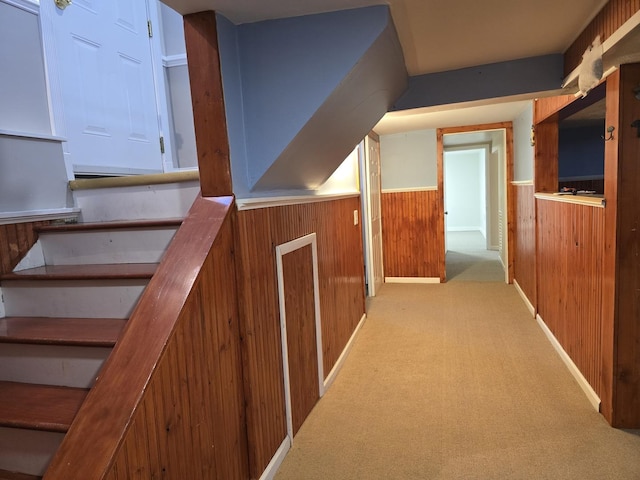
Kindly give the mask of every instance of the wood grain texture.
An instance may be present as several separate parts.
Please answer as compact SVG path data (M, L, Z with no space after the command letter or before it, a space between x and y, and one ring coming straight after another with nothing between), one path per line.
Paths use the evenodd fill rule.
M59 386L28 384L13 382L0 381L0 427L21 428L63 433L67 431L87 394L86 389Z
M37 240L37 229L42 226L50 224L50 221L41 221L37 222L32 222L0 225L0 275L11 272L24 256L31 248Z
M545 121L565 107L577 100L573 94L565 95L539 98L534 100L534 118L533 120L535 125ZM536 142L537 144L538 132L536 127Z
M615 126L618 134L614 141L608 142L605 148L605 197L607 201L604 276L603 329L603 380L605 393L603 397L603 413L613 426L624 428L640 428L640 411L638 404L640 397L640 350L637 346L640 342L640 300L637 295L640 288L640 263L637 256L640 251L640 241L638 230L640 223L640 206L638 202L640 143L636 129L631 128L631 123L640 118L640 103L634 98L633 89L640 84L640 64L624 65L607 80L607 123Z
M439 231L440 191L414 191L412 192L382 193L381 203L382 209L382 223L384 266L386 277L441 277L441 269L444 262L444 239L440 239Z
M515 237L514 254L514 277L518 284L533 306L536 308L536 227L535 206L534 189L533 185L514 185L513 188L515 198L514 202L516 206L514 239Z
M593 206L555 202L550 200L536 199L537 221L537 309L543 320L594 390L600 396L602 392L601 376L602 280L605 222L605 209Z
M198 162L201 189L203 197L226 195L232 195L230 158L222 80L218 47L216 16L214 11L205 11L184 16L184 30L187 54Z
M45 475L46 479L73 478L111 479L154 478L208 478L243 479L248 477L237 308L235 283L233 224L231 216L232 198L209 199L198 197L169 247L158 270L145 290L111 355L105 363L98 380L88 396ZM91 455L86 454L86 445L91 445Z
M251 478L259 478L286 436L286 429L279 314L275 259L275 246L314 232L317 236L319 289L323 346L323 364L325 376L331 371L364 313L364 284L361 227L353 225L353 210L360 210L359 196L339 200L242 211L238 212L237 230L238 272L245 389Z
M506 201L507 223L506 227L507 233L507 275L508 283L512 285L514 278L514 268L516 244L516 203L514 186L512 183L514 179L514 154L513 127L510 122L504 129L505 133L506 159Z
M536 139L534 151L534 187L536 192L542 192L551 193L557 191L558 181L558 158L559 140L558 117L559 116L555 115L542 123L536 124Z
M319 385L314 292L312 247L307 245L282 256L282 260L286 321L287 342L293 433L295 435L319 399Z
M582 60L582 56L587 48L591 45L596 36L599 36L602 43L608 38L640 9L640 0L609 0L607 3L582 32L570 47L564 52L564 62L565 76L567 75L579 65Z

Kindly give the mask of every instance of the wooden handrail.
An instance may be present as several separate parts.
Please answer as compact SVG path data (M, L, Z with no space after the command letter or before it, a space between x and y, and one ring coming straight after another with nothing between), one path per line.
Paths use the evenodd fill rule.
M89 394L52 461L44 477L48 480L71 479L92 479L117 478L110 471L132 425L138 430L145 427L136 415L143 408L140 403L159 388L150 384L180 325L193 312L183 313L193 298L201 296L203 269L205 263L211 264L211 255L221 231L232 240L231 225L232 197L205 198L198 197L169 247L158 269L142 295L111 355L107 360L94 387ZM232 249L224 245L219 258L226 259L225 273L233 270ZM141 465L152 468L147 460L139 458ZM225 306L214 306L224 311ZM205 273L204 277L211 277L211 273ZM219 330L225 327L213 326ZM171 366L179 370L180 366Z

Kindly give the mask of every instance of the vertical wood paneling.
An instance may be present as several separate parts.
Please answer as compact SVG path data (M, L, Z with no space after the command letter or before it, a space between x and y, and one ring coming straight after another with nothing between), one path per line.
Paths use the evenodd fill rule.
M602 267L604 247L604 209L587 205L580 205L537 199L538 230L537 235L537 253L538 269L537 273L538 311L541 317L597 394L601 396L601 355L602 343L600 334L602 323Z
M156 273L145 290L114 349L101 371L100 376L81 408L45 474L46 479L75 478L107 479L190 478L247 479L249 465L247 451L234 254L234 229L231 210L232 198L206 199L199 197L172 241ZM87 444L91 449L91 455L87 455Z
M288 359L293 432L294 436L319 399L318 359L317 355L314 289L313 274L313 259L311 246L308 245L282 256L282 261L285 305Z
M233 244L231 223L229 221L218 240L218 246L207 259L195 291L185 306L176 330L163 355L119 451L112 472L117 470L117 478L198 478L241 479L248 478L248 464L244 436L244 422L237 308L235 300L234 268L230 260Z
M536 229L534 189L533 185L514 185L513 191L514 191L516 209L514 238L515 236L514 275L515 279L533 306L536 307Z
M323 346L323 365L326 376L333 368L364 312L364 279L361 229L353 224L353 212L361 210L359 196L340 200L275 207L238 212L237 229L238 272L243 359L247 413L247 430L249 442L250 474L254 479L260 476L286 436L286 431L278 298L276 278L275 246L314 232L317 236L319 289Z
M605 145L605 196L607 200L604 275L603 327L602 331L603 345L603 413L613 426L625 428L640 428L640 411L638 404L640 397L640 350L638 346L640 342L640 300L638 294L640 290L640 239L638 233L640 222L640 208L638 201L640 143L636 129L631 128L631 123L640 117L640 103L634 97L633 90L640 82L640 64L622 66L607 79L607 124L615 127L619 135Z
M582 56L585 51L592 43L596 36L600 35L601 42L603 42L608 38L640 9L640 0L609 0L608 2L567 50L564 55L564 59L565 75L567 75L577 67L582 60Z
M0 274L10 273L23 257L35 243L37 239L37 235L36 231L38 227L49 224L49 221L40 221L38 222L32 222L0 225Z
M381 205L382 211L383 248L385 277L440 277L440 263L444 261L444 244L439 240L438 231L438 222L440 206L439 191L421 191L382 193Z
M536 140L534 152L535 157L534 166L534 186L536 192L556 192L558 184L558 163L559 133L557 116L556 116L541 123L536 125Z

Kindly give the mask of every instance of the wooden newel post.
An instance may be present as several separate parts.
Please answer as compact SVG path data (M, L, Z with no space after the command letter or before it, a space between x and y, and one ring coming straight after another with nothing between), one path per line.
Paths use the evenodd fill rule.
M232 195L232 187L229 148L217 33L216 14L212 11L184 15L184 27L193 110L195 133L202 197Z

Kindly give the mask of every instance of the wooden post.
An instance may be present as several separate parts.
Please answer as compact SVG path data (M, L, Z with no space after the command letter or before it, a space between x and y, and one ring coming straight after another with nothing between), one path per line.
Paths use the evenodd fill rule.
M205 11L184 16L184 27L192 101L201 190L203 197L232 195L232 188L229 147L219 54L215 11Z
M640 100L635 98L634 89L640 85L640 64L623 65L607 79L607 106L606 125L615 127L613 140L605 143L605 250L603 264L602 363L602 413L612 426L620 428L640 428L640 410L637 405L640 394L640 349L636 348L640 340L640 297L638 293L640 282L640 207L638 203L638 190L640 186L640 141L637 130L630 125L633 121L640 118Z

